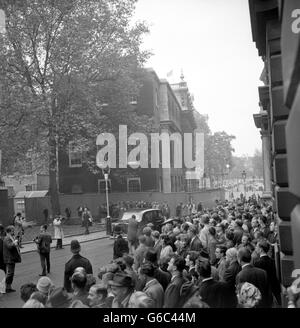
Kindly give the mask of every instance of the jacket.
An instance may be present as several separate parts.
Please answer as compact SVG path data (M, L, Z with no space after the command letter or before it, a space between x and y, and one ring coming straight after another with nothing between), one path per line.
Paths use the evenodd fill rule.
M64 287L68 292L72 292L71 283L70 279L72 276L74 272L77 267L83 267L85 270L87 274L93 274L92 266L89 260L79 254L75 254L65 265L64 278Z
M52 240L51 236L49 233L43 232L38 235L35 240L36 243L38 248L38 252L43 254L48 253L50 253L51 246Z
M12 237L8 236L6 236L3 241L3 259L5 264L21 263L21 257L20 252L18 246L15 245L13 240Z
M180 275L172 277L171 281L165 291L164 298L164 308L179 308L183 306L184 299L181 296L181 289L182 285L186 282L182 275Z
M5 270L5 268L6 266L4 262L3 251L3 240L0 236L0 270L6 271Z
M113 251L113 257L114 259L122 257L124 254L128 254L129 252L128 243L120 234L114 242Z
M223 281L229 284L230 287L234 290L235 290L236 277L239 272L241 271L241 267L239 263L236 261L233 262L229 264L229 265L225 270L223 277Z
M257 287L260 291L262 296L262 299L258 306L259 307L266 308L271 307L272 303L272 298L270 285L268 280L267 273L265 270L255 267L251 264L250 264L246 266L238 273L238 274L236 278L236 285L237 285L244 282L248 282L252 284Z
M162 308L162 307L164 303L164 291L162 286L155 278L146 283L146 284L143 290L154 302L154 308Z
M63 227L62 229L62 224L61 220L54 219L53 223L54 229L54 239L62 239L64 238Z
M142 244L141 243L135 251L134 256L134 262L133 267L135 271L137 271L139 267L140 267L144 260L146 252L147 252L148 248L146 245Z
M190 244L190 251L199 251L203 248L202 245L202 244L198 236L195 236L192 240Z
M254 266L264 270L267 272L267 276L270 283L272 292L276 299L279 304L281 304L281 299L280 295L281 293L281 289L279 281L276 274L275 262L269 256L265 255L266 256L261 256L259 259L254 262Z

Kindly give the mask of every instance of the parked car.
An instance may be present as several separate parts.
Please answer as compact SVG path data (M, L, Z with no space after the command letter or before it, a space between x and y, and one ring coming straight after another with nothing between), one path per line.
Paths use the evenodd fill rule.
M114 222L112 222L112 231L114 235L114 230L117 225L121 226L122 232L127 235L128 222L130 218L134 215L136 216L136 219L139 224L138 227L139 231L143 231L142 230L147 224L152 223L153 225L153 229L156 230L161 231L162 224L164 223L164 218L160 209L131 209L123 213L122 217L118 220Z

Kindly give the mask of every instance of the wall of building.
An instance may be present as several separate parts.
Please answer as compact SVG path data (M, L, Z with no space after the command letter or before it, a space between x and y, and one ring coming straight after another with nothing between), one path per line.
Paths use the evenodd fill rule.
M222 189L215 189L192 193L186 193L182 192L174 193L145 192L131 193L115 193L109 194L109 204L116 204L121 201L144 201L151 202L156 201L160 203L166 202L169 204L171 211L171 215L175 215L175 209L177 204L181 202L188 203L192 199L195 204L202 203L204 207L214 207L216 199L221 200L225 200L225 191ZM99 206L106 202L105 194L100 194L88 193L90 194L72 195L59 195L62 215L66 207L71 208L72 216L77 217L77 208L81 205L86 205L91 211L94 217L97 218L99 214ZM27 220L34 220L40 223L43 223L43 211L46 207L50 211L50 197L46 197L42 198L29 198L25 199L25 209Z

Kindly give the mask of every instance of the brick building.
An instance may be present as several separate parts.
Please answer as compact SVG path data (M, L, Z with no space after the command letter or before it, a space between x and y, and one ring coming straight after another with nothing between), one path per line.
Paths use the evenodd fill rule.
M147 69L139 95L132 103L135 107L138 114L146 114L154 118L155 126L158 133L166 132L166 134L192 132L197 130L197 123L195 117L197 112L193 108L192 101L188 96L188 91L187 87L183 88L182 93L179 97L178 88L174 85L170 85L167 80L160 79L153 69ZM174 168L174 157L177 153L174 150L171 142L170 153L170 158L171 168L147 168L131 170L129 175L128 170L124 170L124 174L119 174L116 178L113 168L110 172L109 179L109 187L111 192L137 192L144 191L177 192L188 190L197 190L196 187L200 185L200 180L196 179L191 183L186 183L187 171L183 168ZM81 193L100 193L105 192L105 181L102 174L95 174L89 171L84 162L84 157L82 153L74 149L72 143L69 143L69 149L61 149L59 152L59 192L64 194ZM183 96L189 107L183 106L181 101ZM196 150L195 145L193 150L194 154ZM184 153L182 150L182 157Z

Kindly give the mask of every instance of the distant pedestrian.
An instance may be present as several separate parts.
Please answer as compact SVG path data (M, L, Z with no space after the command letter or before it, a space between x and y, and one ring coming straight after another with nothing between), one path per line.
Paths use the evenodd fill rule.
M56 249L63 249L63 242L64 234L62 224L62 219L58 213L54 219L53 223L54 229L54 239L56 239L57 240Z
M68 220L70 220L71 216L71 209L68 207L66 207L65 212L67 221Z
M4 270L2 271L6 272L6 266L4 262L3 253L3 242L5 235L5 230L2 224L0 224L0 270Z
M128 225L127 238L129 245L129 253L132 255L134 253L138 243L138 235L137 237L138 231L138 223L135 215L131 215L133 216L129 219Z
M18 246L23 249L22 242L24 231L23 224L25 220L22 216L21 212L17 213L15 217L13 222L15 230L15 237L18 241Z
M79 206L77 209L78 216L81 220L81 226L83 227L84 226L83 221L82 214L84 210L83 206Z
M13 280L15 272L15 264L21 262L21 257L17 239L14 238L15 234L14 227L9 225L6 229L6 236L3 241L3 256L4 262L6 265L6 293L15 292L15 290L11 287Z
M44 219L44 223L47 224L48 224L48 221L49 213L47 208L46 207L43 211Z
M49 275L50 271L50 252L52 240L51 236L47 231L47 225L42 225L40 229L40 233L34 240L34 241L37 245L38 251L40 258L42 270L42 272L39 276L46 276L47 272Z
M82 219L83 225L85 228L85 234L89 234L89 226L92 219L91 217L91 213L89 212L87 207L84 207L84 209L82 215Z

